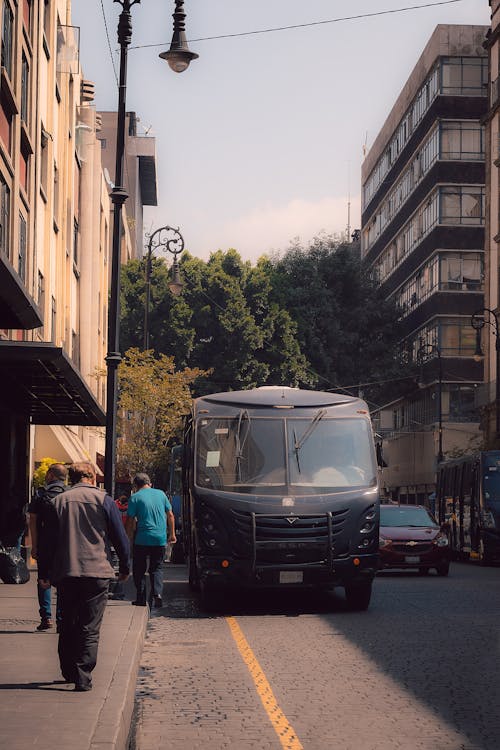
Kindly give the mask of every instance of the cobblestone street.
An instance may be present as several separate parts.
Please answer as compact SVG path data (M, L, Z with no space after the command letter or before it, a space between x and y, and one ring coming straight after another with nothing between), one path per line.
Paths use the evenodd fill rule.
M248 596L245 601L233 602L222 615L208 616L200 609L197 598L188 589L184 566L166 566L166 606L151 616L138 682L135 750L154 750L163 746L176 749L269 748L359 750L497 750L500 731L497 697L500 692L500 677L491 660L498 657L498 638L500 569L454 563L449 578L390 573L377 577L370 609L365 613L347 612L342 591L321 595L281 592ZM269 685L281 716L282 734L272 724L261 696L263 680ZM261 669L258 679L243 658L230 626L234 622L247 642L250 659Z

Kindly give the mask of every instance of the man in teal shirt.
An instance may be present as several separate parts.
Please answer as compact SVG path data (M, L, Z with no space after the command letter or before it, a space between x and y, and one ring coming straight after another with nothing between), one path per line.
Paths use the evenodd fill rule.
M162 490L152 488L149 476L141 472L133 478L133 490L128 503L126 527L129 538L133 544L133 577L137 593L134 605L146 606L146 587L145 576L147 568L149 568L150 585L149 604L151 608L162 606L163 575L161 565L164 558L168 532L168 541L176 543L174 516L170 502Z

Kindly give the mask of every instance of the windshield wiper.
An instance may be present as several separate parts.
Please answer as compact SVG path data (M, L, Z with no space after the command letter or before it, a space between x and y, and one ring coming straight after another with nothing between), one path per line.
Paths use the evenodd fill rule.
M243 449L250 431L250 416L248 410L242 409L239 414L237 431L235 436L236 448L236 462L238 481L241 482L241 461L243 457ZM248 421L248 428L242 441L241 439L241 434L242 422L245 417Z
M327 411L323 409L318 411L314 417L303 435L300 440L297 440L295 430L294 431L294 446L296 454L298 457L298 452L302 447L306 441L314 431L322 418L326 415Z
M301 473L300 463L299 456L299 450L300 446L297 437L295 427L293 430L294 445L294 449L296 458L298 472Z

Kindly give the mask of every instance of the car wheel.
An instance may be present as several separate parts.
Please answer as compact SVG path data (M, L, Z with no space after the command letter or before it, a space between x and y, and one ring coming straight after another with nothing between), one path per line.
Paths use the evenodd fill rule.
M345 586L345 594L347 603L350 609L356 611L363 611L367 609L370 603L372 588L372 583L367 584L361 584Z
M429 573L429 568L425 567L420 567L419 570L419 575L425 576L426 575Z
M438 565L436 568L437 574L440 576L448 576L449 572L449 562Z

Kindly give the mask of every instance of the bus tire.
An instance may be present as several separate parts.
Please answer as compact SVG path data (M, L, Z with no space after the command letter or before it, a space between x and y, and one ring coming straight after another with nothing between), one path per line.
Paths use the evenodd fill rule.
M208 612L216 612L222 609L223 603L223 593L219 588L212 585L205 580L201 580L199 587L201 603L204 610Z
M372 590L372 582L368 584L365 583L361 584L353 584L345 586L345 593L346 599L349 609L356 611L363 611L367 610L370 602Z

